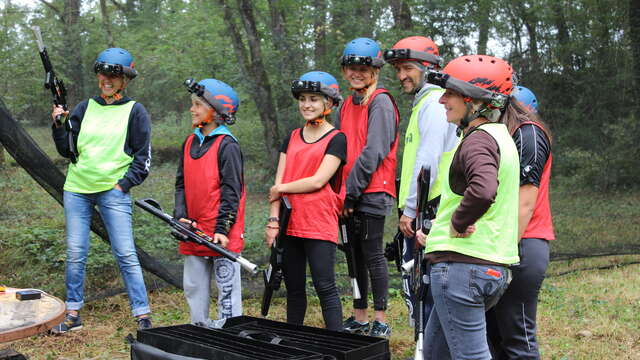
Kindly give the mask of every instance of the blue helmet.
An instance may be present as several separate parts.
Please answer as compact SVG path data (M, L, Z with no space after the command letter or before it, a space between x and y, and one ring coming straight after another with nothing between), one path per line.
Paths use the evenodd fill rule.
M526 107L534 112L538 112L538 104L537 99L535 95L532 91L525 87L521 86L516 86L514 90L512 95Z
M328 73L320 71L312 71L304 74L297 80L292 81L291 89L293 96L297 99L302 92L320 93L333 100L334 106L337 106L342 100L338 82L335 77Z
M384 63L381 50L378 44L375 40L367 38L357 38L347 43L346 45L341 58L341 66L352 65L367 65L377 67L382 67Z
M235 113L237 112L239 105L239 98L234 89L222 81L215 79L203 79L196 83L192 77L184 82L189 92L195 94L201 98L213 108L217 113L221 115L224 122L230 125L235 123Z
M108 48L99 54L94 64L94 73L101 73L109 75L124 75L131 79L135 78L138 74L134 67L134 63L132 55L127 50L120 48Z

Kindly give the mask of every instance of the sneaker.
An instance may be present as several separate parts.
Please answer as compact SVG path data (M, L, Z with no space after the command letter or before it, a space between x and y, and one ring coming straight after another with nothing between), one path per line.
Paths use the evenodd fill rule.
M138 325L138 330L142 330L149 329L153 327L150 317L145 317L143 318L136 318L136 321Z
M384 338L389 338L391 334L391 329L389 325L385 323L375 320L372 325L371 331L369 332L369 336Z
M362 323L356 320L354 316L352 316L349 318L343 323L344 331L354 334L365 335L369 332L370 328L369 326L369 322Z
M63 334L70 331L74 331L82 329L83 325L79 314L76 316L67 313L63 322L60 323L50 330L51 333L56 334Z

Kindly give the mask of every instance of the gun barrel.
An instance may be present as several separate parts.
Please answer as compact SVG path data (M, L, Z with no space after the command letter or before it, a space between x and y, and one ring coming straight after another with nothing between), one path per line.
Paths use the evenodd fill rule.
M248 260L240 256L239 255L236 259L236 260L244 269L248 271L252 274L257 274L258 270L258 266L257 265L252 263Z
M32 26L32 31L34 32L36 39L37 44L40 52L42 53L45 49L45 48L41 33L39 26Z

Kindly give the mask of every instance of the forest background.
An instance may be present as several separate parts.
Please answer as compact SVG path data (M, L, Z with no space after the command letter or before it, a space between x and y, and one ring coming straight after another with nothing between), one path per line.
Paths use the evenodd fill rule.
M180 144L191 130L188 109L191 101L182 84L187 77L221 79L237 89L241 100L237 123L230 128L240 141L245 161L245 177L249 190L245 257L264 264L267 253L261 242L266 211L266 195L274 171L279 143L290 130L302 125L290 88L291 81L309 70L324 70L339 79L345 97L348 86L341 76L338 60L347 41L357 37L374 37L384 50L406 35L432 36L446 61L465 54L487 54L505 58L519 74L520 84L533 90L538 97L541 116L553 133L554 164L551 194L557 240L552 243L553 272L557 274L592 267L639 262L640 202L640 145L637 140L640 87L640 0L344 0L0 0L0 98L16 119L64 172L67 162L56 153L50 135L51 96L43 87L43 70L30 26L39 25L57 74L66 82L70 107L98 92L92 66L98 53L108 47L123 47L133 54L140 75L128 86L127 93L146 107L152 117L152 173L143 185L133 189L134 197L156 197L170 213L173 203L173 185ZM62 210L0 146L0 283L21 287L45 287L52 293L64 298L64 222ZM573 334L597 320L607 327L584 358L597 358L604 343L621 342L618 354L640 354L640 299L636 290L626 289L627 295L610 292L612 284L584 288L578 279L544 283L542 301L544 322L553 319L558 325L545 324L547 334ZM116 268L106 243L94 240L88 264L87 294L91 300L123 291ZM136 242L151 254L181 268L174 243L158 220L134 211ZM412 98L401 93L392 67L384 67L381 78L399 102L402 134L406 128ZM172 297L169 311L156 306L161 323L186 322L184 303ZM545 343L547 354L569 354L577 341L559 336ZM391 240L397 221L392 215L387 219L386 240ZM100 302L97 307L107 319L115 309ZM624 254L636 255L585 261L575 259ZM398 353L408 352L408 341L400 348L395 338L392 343ZM343 265L339 271L342 288L348 293ZM631 267L623 273L637 279L637 267ZM392 289L392 300L402 307L397 290ZM592 293L605 291L609 297L594 299ZM154 290L163 283L149 275ZM626 288L625 276L612 287ZM51 341L52 355L61 350ZM593 275L600 282L608 274Z

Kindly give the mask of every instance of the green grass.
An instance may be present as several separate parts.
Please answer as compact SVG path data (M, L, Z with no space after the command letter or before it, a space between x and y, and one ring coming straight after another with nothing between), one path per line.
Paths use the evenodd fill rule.
M612 269L574 272L564 276L550 276L544 283L540 296L539 331L543 359L594 359L599 358L640 359L640 284L637 280L640 269L638 265L614 267L620 264L640 261L639 255L553 261L548 272L549 276L572 270L614 265ZM63 273L65 253L63 208L43 190L19 167L9 158L8 163L0 172L0 283L16 287L45 288L51 293L64 299ZM629 251L638 246L640 191L598 193L565 187L555 187L551 194L555 225L558 238L552 245L553 253L605 254L608 250ZM134 330L125 296L120 295L88 303L84 313L87 330L61 338L37 336L10 345L35 359L129 358L123 337ZM264 181L269 170L254 156L248 156L245 176L249 190L247 204L245 257L259 263L266 261L267 251L262 243L262 233L267 210L266 192L270 181ZM134 214L136 243L153 255L179 264L175 240L168 236L168 228L156 218L136 208ZM105 243L92 235L91 252L88 263L87 296L94 296L105 290L121 288L122 284L112 256ZM144 184L132 190L134 198L153 197L161 203L167 212L172 212L175 169L175 162L156 162L152 166L152 172ZM394 358L400 359L410 356L412 351L411 331L406 324L406 310L399 296L397 273L390 266L392 279L389 316L393 329L391 342ZM157 325L170 325L188 322L188 309L180 291L164 288L150 294ZM175 156L184 136L190 129L166 123L154 128L154 152L160 160ZM245 279L244 305L247 314L256 315L260 312L258 297L261 291L258 281ZM29 131L57 163L63 163L56 153L47 128L34 128ZM308 325L323 326L317 300L310 291ZM279 297L274 303L272 317L281 320L285 318L284 301ZM338 267L340 288L349 293L345 267L342 262ZM394 216L389 216L385 228L385 236L388 242L395 231L396 221ZM345 318L349 312L349 296L343 296ZM590 331L592 336L583 337L578 334L584 330ZM157 283L157 279L149 275L150 284ZM256 154L254 142L248 152ZM247 132L249 128L241 127L237 133Z

